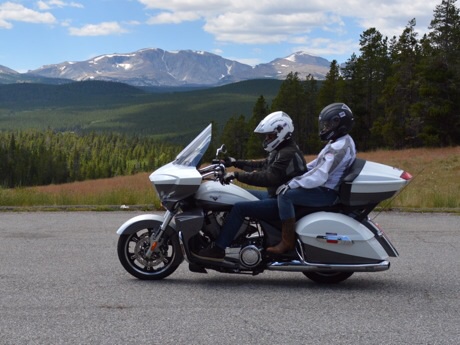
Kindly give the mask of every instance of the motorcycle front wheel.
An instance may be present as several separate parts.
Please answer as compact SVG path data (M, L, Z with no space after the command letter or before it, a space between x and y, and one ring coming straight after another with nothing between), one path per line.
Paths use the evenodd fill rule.
M142 229L130 234L126 234L120 235L117 248L118 256L121 263L127 272L136 277L143 280L159 280L165 278L173 273L178 267L183 260L183 257L177 233L171 229L167 229L164 233L151 257L145 257L150 245L150 239L151 229Z
M327 271L320 271L316 272L302 272L306 277L318 283L329 284L336 284L341 282L349 278L353 273L354 272L347 272Z

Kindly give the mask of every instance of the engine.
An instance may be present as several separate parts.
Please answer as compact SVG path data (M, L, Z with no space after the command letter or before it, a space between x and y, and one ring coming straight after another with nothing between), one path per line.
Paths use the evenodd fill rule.
M243 269L251 269L257 267L262 260L263 240L256 224L252 224L248 221L245 221L237 233L236 239L229 248L226 249L226 259L239 263ZM227 212L216 212L210 211L206 214L203 229L202 230L205 235L211 238L211 240L215 240L218 236L224 223Z
M206 215L204 220L204 224L202 230L204 234L208 236L213 240L215 240L218 236L225 219L225 217L227 213L225 212L215 212L209 211Z
M261 250L264 248L251 244L249 244L241 249L239 255L239 259L241 264L246 267L249 268L253 268L257 267L262 260Z

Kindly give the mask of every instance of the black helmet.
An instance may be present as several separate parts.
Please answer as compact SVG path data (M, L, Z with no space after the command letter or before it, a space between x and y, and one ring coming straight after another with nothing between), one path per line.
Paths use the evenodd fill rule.
M324 108L320 113L319 118L319 135L322 141L336 140L336 139L349 133L353 125L354 121L353 115L351 110L346 104L342 103L332 103Z

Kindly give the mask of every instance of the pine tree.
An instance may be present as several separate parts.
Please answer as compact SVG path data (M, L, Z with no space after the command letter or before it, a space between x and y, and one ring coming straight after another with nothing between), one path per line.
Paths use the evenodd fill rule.
M379 103L379 99L382 93L385 81L388 75L390 66L390 60L388 52L388 39L382 36L380 32L374 28L370 28L360 35L360 46L361 56L357 57L354 55L347 63L343 72L346 85L347 93L344 93L345 102L351 107L355 116L355 125L353 131L353 136L358 143L361 150L366 150L377 146L371 135L371 128L374 122L383 112L383 106Z
M226 146L229 156L240 158L244 158L246 157L245 153L247 142L249 136L246 125L244 115L230 117L224 128L221 137L221 142Z
M417 145L417 135L420 130L418 120L412 118L411 112L412 104L418 101L418 84L417 67L420 62L420 46L415 29L416 21L414 17L408 24L398 40L394 39L390 45L390 54L392 63L390 75L386 80L384 89L382 93L382 101L385 110L374 124L372 128L373 137L382 139L377 143L383 146L394 148L400 148Z
M277 111L283 111L289 115L293 121L295 129L294 132L294 139L303 151L307 148L307 142L306 137L308 130L305 119L307 118L307 96L304 83L300 81L298 74L290 72L287 77L280 87L279 92L272 103L271 110L272 112Z
M246 153L247 158L260 158L265 156L265 152L262 145L263 137L259 134L253 132L262 119L266 117L269 113L269 108L263 95L261 95L258 99L253 109L252 117L248 120L247 129L249 137L247 142L247 146Z
M318 116L321 109L318 105L318 93L319 95L318 83L312 75L308 75L305 82L306 102L306 116L304 120L305 124L305 128L304 133L300 134L304 138L305 142L303 149L302 149L305 154L310 154L319 152L319 151L323 145L319 139L318 134Z
M328 105L332 103L344 101L344 83L343 78L340 73L340 68L336 60L333 60L330 65L330 70L326 75L321 88L318 95L318 104L321 109Z
M460 114L458 110L460 106L460 19L459 10L455 5L456 0L444 0L434 9L434 17L429 28L433 30L424 38L422 45L424 57L421 66L420 102L414 105L414 111L423 123L423 131L419 136L424 145L436 146L455 145L460 144Z

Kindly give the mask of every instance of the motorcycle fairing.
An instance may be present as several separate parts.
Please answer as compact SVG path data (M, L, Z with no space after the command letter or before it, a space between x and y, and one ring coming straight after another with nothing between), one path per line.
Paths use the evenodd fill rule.
M175 160L161 167L152 173L149 178L157 192L163 205L168 209L172 208L175 203L192 195L197 191L202 181L202 177L197 168L211 141L212 131L212 124L210 124L188 145L176 156Z
M204 214L202 209L197 208L182 212L176 215L175 219L177 224L177 230L180 235L180 241L182 246L182 250L185 258L190 262L191 254L191 240L198 234L200 230L203 226L204 218Z
M202 177L195 167L191 166L187 166L170 163L153 172L149 177L151 182L155 188L163 205L167 208L167 204L173 204L194 194L200 186L202 179Z

